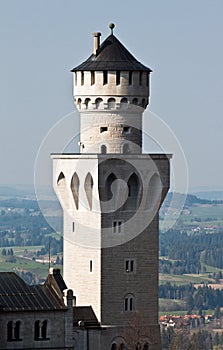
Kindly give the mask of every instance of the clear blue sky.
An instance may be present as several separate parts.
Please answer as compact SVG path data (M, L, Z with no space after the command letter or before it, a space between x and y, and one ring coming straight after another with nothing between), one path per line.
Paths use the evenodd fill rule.
M102 41L109 35L108 23L112 22L116 23L115 34L139 61L152 68L150 109L161 117L171 128L177 136L183 148L188 161L190 188L205 186L216 188L222 187L223 161L223 48L222 42L223 24L223 0L171 0L107 1L97 0L89 2L69 0L0 0L0 40L1 44L0 69L0 93L1 97L0 112L0 143L1 165L0 184L33 184L34 161L40 144L46 133L60 118L73 110L72 93L72 76L69 70L87 58L92 51L93 40L91 35L95 31L102 31Z

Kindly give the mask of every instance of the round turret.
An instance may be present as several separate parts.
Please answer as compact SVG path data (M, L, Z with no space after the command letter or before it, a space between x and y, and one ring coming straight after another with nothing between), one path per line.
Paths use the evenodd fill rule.
M111 34L100 46L100 39L101 33L93 33L94 39L94 45L93 54L84 62L72 70L74 77L73 81L74 99L75 104L81 115L81 152L92 153L141 153L142 139L141 131L142 125L142 113L148 104L149 94L149 75L151 70L137 61L113 34L114 24L110 24Z

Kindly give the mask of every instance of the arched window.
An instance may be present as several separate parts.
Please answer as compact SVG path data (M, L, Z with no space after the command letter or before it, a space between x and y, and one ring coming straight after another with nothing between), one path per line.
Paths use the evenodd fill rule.
M85 105L87 110L89 108L89 104L91 100L89 99L91 98L86 98L85 101Z
M125 154L129 154L130 153L130 149L128 144L127 143L123 145L123 152L121 153Z
M14 336L15 340L20 340L20 329L21 323L20 321L16 321L14 329Z
M116 102L115 98L109 98L108 101L108 108L110 109L114 109L115 108L115 104Z
M79 203L79 179L77 174L75 172L71 180L71 189L73 196L76 208L77 209L78 209Z
M7 341L17 341L21 340L20 333L21 321L15 321L17 322L9 321L7 324Z
M143 350L149 350L149 344L150 343L146 342L143 347Z
M126 109L128 104L128 99L126 98L122 98L120 101L120 108L122 109Z
M123 343L121 343L119 347L119 350L124 350L125 348L125 344Z
M107 153L107 149L106 145L101 145L101 154L106 154Z
M34 327L34 340L38 340L40 337L40 322L38 319L36 322L35 320Z
M152 210L154 213L154 215L159 207L160 207L161 203L162 185L162 183L160 177L156 172L151 178L149 182L148 189L148 193L146 193L146 209L148 210Z
M134 311L135 309L135 297L131 294L130 294L126 296L124 300L124 311Z
M92 209L92 197L93 183L93 179L90 173L88 173L86 177L84 186L88 202L90 210Z
M67 186L65 176L63 172L60 172L60 173L57 180L58 192L58 194L60 198L61 203L64 209L69 207L69 199L67 195Z
M10 320L7 324L7 340L10 341L14 339L14 331L13 322L11 321Z
M117 346L116 343L113 343L111 347L111 350L117 350Z
M81 109L81 102L82 102L81 98L78 98L77 104L79 109Z
M105 192L106 200L110 200L112 197L113 196L111 186L112 188L112 184L117 178L114 173L111 173L107 178L105 185Z
M45 340L47 339L47 320L44 320L42 323L42 327L41 331L42 335L42 339Z
M127 183L128 189L128 198L125 204L124 210L134 210L138 208L141 198L141 188L140 181L136 173L133 173L129 178Z
M36 322L35 320L34 327L34 340L45 340L49 339L47 337L47 320L42 321L38 320Z
M96 109L98 109L102 106L102 102L103 102L102 98L97 98L95 101Z
M132 104L137 105L138 103L138 99L137 98L133 98L132 103Z
M142 100L142 104L141 102L143 108L147 107L146 106L146 99L144 97Z
M57 182L57 183L60 187L64 182L65 180L65 176L63 172L60 172Z

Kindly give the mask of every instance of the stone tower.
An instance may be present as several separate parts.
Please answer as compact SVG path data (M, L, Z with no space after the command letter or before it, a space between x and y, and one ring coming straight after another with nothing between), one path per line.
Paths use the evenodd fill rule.
M169 187L169 163L170 155L162 154L142 154L142 115L149 102L149 77L151 70L137 61L113 34L114 25L110 24L111 33L101 45L99 32L94 33L94 45L92 55L84 62L72 70L73 76L74 102L80 114L80 154L53 154L54 187L64 211L64 278L68 287L73 289L77 306L91 305L102 327L106 327L106 332L100 334L100 344L94 349L120 349L124 347L134 349L139 342L143 349L161 349L158 318L158 213ZM133 324L140 330L130 331Z

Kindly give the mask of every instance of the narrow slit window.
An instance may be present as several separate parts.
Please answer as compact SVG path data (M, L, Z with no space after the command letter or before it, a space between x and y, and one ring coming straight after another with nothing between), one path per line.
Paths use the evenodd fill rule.
M120 71L116 71L116 85L120 85Z
M84 85L84 72L82 70L81 75L81 85Z
M129 85L132 85L132 71L130 71L129 74Z
M90 264L89 269L90 267L90 272L94 271L93 270L93 262L94 261L90 260Z
M77 84L77 73L75 71L75 87Z
M128 312L128 298L125 298L124 308L126 312L127 310Z
M139 74L139 85L142 85L142 71L140 71Z
M72 225L72 231L75 232L75 222L73 222Z
M107 71L103 71L103 85L106 85L108 82L108 72Z
M95 71L91 71L91 85L94 85L95 83Z

